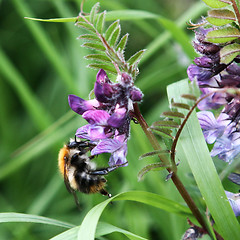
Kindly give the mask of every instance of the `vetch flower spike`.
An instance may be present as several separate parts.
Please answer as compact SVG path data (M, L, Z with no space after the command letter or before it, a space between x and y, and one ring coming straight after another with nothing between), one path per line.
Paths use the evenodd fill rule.
M86 139L96 145L91 152L92 155L98 155L104 153L110 153L109 165L112 166L116 165L127 166L127 161L126 157L127 153L127 144L130 134L130 122L132 118L133 104L137 102L141 102L143 95L141 91L135 86L131 75L124 72L118 75L115 83L110 81L105 71L102 68L97 75L94 87L95 99L85 100L74 95L69 95L69 104L72 110L81 115L90 124L88 124L77 129L76 136L80 138Z

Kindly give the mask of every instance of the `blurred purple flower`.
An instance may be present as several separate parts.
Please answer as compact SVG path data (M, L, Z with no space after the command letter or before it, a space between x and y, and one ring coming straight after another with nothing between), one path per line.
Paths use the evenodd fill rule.
M209 144L211 144L215 142L217 138L218 138L222 136L229 122L230 121L223 121L222 119L216 120L212 112L208 111L202 111L197 113L198 118L200 125L203 130L203 133L206 140Z
M227 191L225 191L226 195L233 210L236 217L240 216L240 195L239 193L235 194Z
M229 135L230 134L225 134L221 136L221 137L217 139L211 152L211 156L215 156L217 155L218 157L226 162L231 163L235 157L238 157L240 152L240 133L238 132L234 132Z
M208 32L213 30L212 28L206 29L200 28L195 33L195 40L193 43L195 49L201 56L194 59L195 66L193 63L187 68L187 73L191 81L195 81L199 86L202 93L201 97L212 92L213 94L204 99L197 105L200 110L206 110L217 109L224 106L217 120L211 112L203 111L198 113L199 122L203 130L204 137L209 144L214 144L211 154L212 156L216 156L225 161L231 163L235 157L239 155L240 151L240 134L238 125L240 120L240 97L238 93L233 91L216 92L216 89L239 88L240 86L240 67L234 62L239 62L239 55L237 57L227 64L222 63L220 51L224 47L231 43L221 44L223 45L212 43L207 41L206 36Z

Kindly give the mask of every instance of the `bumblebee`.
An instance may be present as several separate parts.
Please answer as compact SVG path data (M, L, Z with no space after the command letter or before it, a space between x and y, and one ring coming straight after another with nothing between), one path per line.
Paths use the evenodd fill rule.
M59 169L64 178L65 185L69 192L73 194L76 203L79 207L79 203L76 196L76 190L86 194L96 193L98 192L105 196L112 197L104 188L107 181L104 176L105 175L119 167L118 165L106 168L96 169L95 163L91 161L95 156L89 156L86 154L96 146L87 141L79 141L71 139L69 143L64 145L64 146L59 152L58 159L58 163Z

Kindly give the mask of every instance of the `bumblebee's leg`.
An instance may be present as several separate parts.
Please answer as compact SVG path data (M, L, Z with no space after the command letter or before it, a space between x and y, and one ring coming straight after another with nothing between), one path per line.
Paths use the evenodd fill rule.
M113 171L122 166L124 166L128 163L126 162L127 163L112 166L110 167L99 169L93 170L95 171L90 171L89 174L92 175L107 175L108 173Z
M102 195L107 196L110 198L112 197L112 195L108 193L105 189L102 189L99 191Z

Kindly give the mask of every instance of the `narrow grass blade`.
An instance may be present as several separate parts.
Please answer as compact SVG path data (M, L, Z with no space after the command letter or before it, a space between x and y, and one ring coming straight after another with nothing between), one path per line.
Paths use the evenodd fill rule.
M160 209L178 214L187 216L191 216L190 210L186 207L180 204L169 199L163 197L159 195L147 192L135 191L131 191L133 192L127 192L119 194L114 197L110 198L91 209L85 217L80 227L78 234L78 240L83 239L94 240L95 236L95 233L98 221L101 215L105 208L111 201L128 200L144 203L148 205L153 206Z
M75 226L71 224L64 222L49 218L35 215L18 213L0 213L0 223L8 222L22 222L35 223L39 223L53 225L62 227L67 228L71 228Z
M59 53L55 47L55 44L48 38L48 34L46 34L43 28L39 23L26 20L25 21L26 25L29 29L36 41L39 45L40 47L46 55L49 60L58 73L60 77L60 78L64 83L68 89L74 93L76 91L74 87L72 75L66 67L66 65L62 57ZM25 1L21 0L13 0L13 2L15 6L16 11L19 13L20 17L24 18L25 16L29 16L33 15L32 11L31 10L28 6Z
M44 108L40 101L39 101L31 90L26 83L24 79L10 61L1 48L0 49L0 63L1 61L0 73L4 75L8 81L17 93L24 106L26 110L29 114L32 119L33 122L39 130L42 130L49 126L52 120L49 114Z

